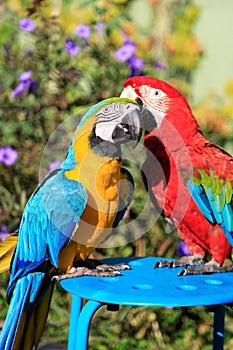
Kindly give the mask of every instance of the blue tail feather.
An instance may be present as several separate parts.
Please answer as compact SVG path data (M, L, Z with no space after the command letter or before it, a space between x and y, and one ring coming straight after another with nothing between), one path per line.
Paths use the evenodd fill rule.
M12 295L10 304L9 308L3 327L2 331L0 335L0 350L12 350L14 346L15 341L17 332L22 316L23 312L28 308L28 304L30 304L34 302L41 285L43 278L45 274L40 272L29 274L19 279L16 284Z

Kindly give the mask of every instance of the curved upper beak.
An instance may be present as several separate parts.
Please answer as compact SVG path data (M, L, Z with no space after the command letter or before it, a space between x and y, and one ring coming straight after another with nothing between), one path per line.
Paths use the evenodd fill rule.
M125 88L124 88L120 96L122 98L128 98L136 101L139 105L141 109L141 116L142 114L141 125L142 129L149 132L151 131L158 126L157 123L156 119L157 119L154 111L149 109L150 108L146 107L145 106L142 99L136 94L133 88L134 87L128 86Z
M125 143L130 141L131 139L132 143L132 147L135 148L140 140L142 133L142 114L139 106L135 105L132 105L128 112L125 113L122 117L121 121L115 127L112 134L112 139L116 142L121 143Z
M145 131L150 132L158 126L157 123L154 113L148 108L144 107L142 107L142 127Z

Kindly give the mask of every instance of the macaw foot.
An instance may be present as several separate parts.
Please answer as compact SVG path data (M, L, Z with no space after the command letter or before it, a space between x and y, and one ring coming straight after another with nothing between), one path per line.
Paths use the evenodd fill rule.
M195 255L191 256L184 256L178 259L174 260L161 260L155 263L154 268L159 268L166 267L173 268L187 266L193 266L203 264L203 257L199 255Z
M233 266L225 266L221 267L213 258L212 260L205 264L200 267L188 266L190 267L185 268L178 273L178 276L194 275L205 274L221 273L226 272L233 272Z
M128 265L127 264L115 265L110 265L102 263L100 261L92 259L87 259L84 261L76 263L76 266L71 268L69 272L65 274L53 276L51 280L56 280L58 281L69 278L87 276L112 277L115 277L121 275L122 275L120 271L121 270L128 270L132 268Z

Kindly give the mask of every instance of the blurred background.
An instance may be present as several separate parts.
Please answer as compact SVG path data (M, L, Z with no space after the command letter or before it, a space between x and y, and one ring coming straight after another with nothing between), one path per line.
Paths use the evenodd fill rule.
M233 24L232 20L233 4L232 0L165 0L78 0L1 0L0 6L0 241L17 229L25 204L37 184L41 168L46 173L60 165L59 151L41 165L43 151L55 129L69 117L75 115L78 120L87 108L98 101L111 96L118 96L127 77L135 75L149 75L166 80L186 96L203 131L209 139L233 154L232 132L233 128L233 51L232 42ZM181 350L189 348L207 350L212 349L212 315L203 308L124 308L115 314L100 310L92 323L90 338L90 350L118 349ZM109 249L97 249L96 258L135 255L150 255L176 257L188 253L184 243L180 241L175 231L166 235L164 221L159 219L146 235L131 244ZM70 297L57 285L41 345L56 343L65 346L68 332ZM142 211L146 196L140 176L140 169L133 169L136 180L136 191L134 200L125 220L130 221ZM0 329L7 311L5 292L8 276L6 272L0 275ZM225 349L233 349L233 313L228 309L226 319L226 332ZM58 144L62 152L66 153L62 144Z

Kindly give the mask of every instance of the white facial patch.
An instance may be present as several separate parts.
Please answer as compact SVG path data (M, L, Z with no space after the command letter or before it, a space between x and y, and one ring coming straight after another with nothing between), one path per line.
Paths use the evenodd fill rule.
M149 109L153 114L156 120L157 126L159 129L168 109L169 99L165 92L160 89L153 88L147 85L143 85L139 87L139 88L142 100L144 101L145 107Z
M153 115L156 121L157 126L159 129L168 109L169 99L165 92L159 89L153 88L147 85L143 85L139 87L140 92L140 96L136 93L134 88L131 86L127 86L122 92L120 96L120 97L124 97L129 98L135 100L139 97L143 102L143 106L149 110Z
M136 99L138 96L135 92L133 87L131 86L127 86L121 93L120 97L123 98L128 98L133 100L137 100Z
M111 142L114 142L113 138L112 140L112 135L116 125L121 123L124 116L132 110L135 110L135 105L131 103L126 103L124 104L116 102L112 102L111 104L106 105L102 107L100 111L96 114L97 120L95 127L95 134L103 140Z
M116 125L116 123L114 122L108 122L108 125L105 124L107 123L100 122L96 124L95 131L96 136L100 137L101 139L106 141L113 142L112 136L114 129Z

